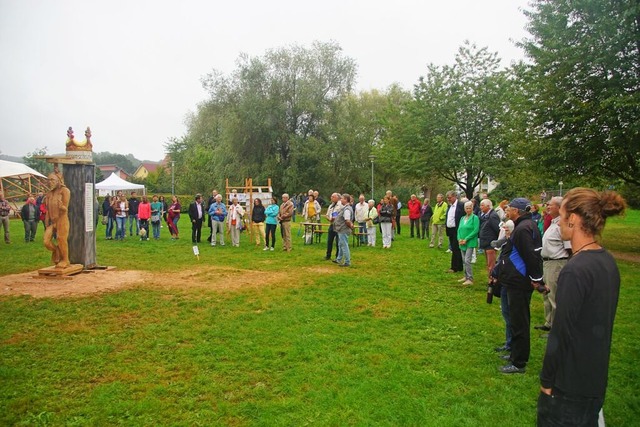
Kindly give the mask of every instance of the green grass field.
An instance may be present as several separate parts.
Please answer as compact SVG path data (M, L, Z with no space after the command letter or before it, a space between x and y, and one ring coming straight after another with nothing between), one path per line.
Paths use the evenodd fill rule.
M104 241L104 226L98 226L98 264L118 266L118 270L144 270L150 277L143 285L117 292L56 299L6 296L0 299L0 425L131 426L180 425L246 425L519 426L534 425L539 373L546 341L532 330L532 354L526 375L506 376L496 372L501 362L492 349L503 342L504 330L498 301L486 305L482 255L475 267L476 285L463 289L446 271L450 258L443 250L429 249L425 240L410 239L407 226L388 252L378 248L352 248L353 269L342 269L324 259L325 245L304 246L301 237L295 237L293 252L263 252L242 235L241 248L200 246L200 261L192 255L187 222L182 219L182 240L170 241L165 227L160 242ZM609 426L636 426L640 417L638 386L640 381L639 292L640 263L621 261L622 286L614 333L605 415ZM41 246L42 227L34 245L22 242L22 224L12 221L12 244L0 246L0 274L21 273L48 266L49 253ZM612 220L605 231L604 244L613 251L640 254L640 212L631 211L626 218ZM543 321L542 297L535 294L532 300L532 324Z

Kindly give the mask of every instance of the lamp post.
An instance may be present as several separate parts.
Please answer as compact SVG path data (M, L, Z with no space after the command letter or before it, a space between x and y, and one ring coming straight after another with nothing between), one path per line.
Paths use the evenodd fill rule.
M172 195L175 195L175 177L174 170L175 162L173 161L171 162L172 170L171 168L172 174Z
M562 197L562 191L563 181L561 181L557 184L559 184L560 190L560 197Z
M372 154L368 156L371 162L371 192L372 196L371 197L374 201L375 203L374 190L374 161L376 157L376 156Z

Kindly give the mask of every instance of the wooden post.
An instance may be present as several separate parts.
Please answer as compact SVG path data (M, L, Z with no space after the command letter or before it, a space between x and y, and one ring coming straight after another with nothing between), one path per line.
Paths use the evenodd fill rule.
M95 196L95 164L64 164L63 171L65 186L70 189L71 194L68 213L70 224L68 243L69 247L69 259L72 264L81 264L85 269L96 267L96 228L97 208Z

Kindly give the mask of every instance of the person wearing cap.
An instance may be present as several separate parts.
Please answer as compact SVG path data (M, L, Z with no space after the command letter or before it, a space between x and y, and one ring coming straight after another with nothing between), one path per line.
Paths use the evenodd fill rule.
M502 225L498 239L491 242L491 247L500 251L500 256L490 274L490 280L495 286L499 283L497 279L499 275L499 270L504 253L502 249L510 237L514 227L513 221L507 218L505 222ZM505 343L494 350L497 352L504 352L511 353L512 334L510 320L508 300L506 287L500 285L500 292L499 290L501 312L505 325Z
M512 335L510 363L500 368L500 372L505 374L520 373L525 373L530 353L530 303L533 290L535 289L542 293L548 291L543 282L541 249L542 243L540 233L536 223L532 220L530 211L531 203L526 198L516 198L509 203L509 218L514 221L515 226L510 238L502 250L499 269L498 281L506 288L509 307L509 313Z
M195 195L195 201L190 204L189 209L189 216L191 221L192 227L192 243L200 243L201 239L201 231L203 223L205 209L202 202L202 197L199 193Z
M560 218L559 213L562 202L562 197L556 196L551 199L548 204L548 210L552 220L550 225L542 238L543 277L545 283L551 291L543 296L544 302L544 308L545 324L533 326L536 329L549 332L552 327L556 306L555 298L556 294L558 278L571 253L571 242L563 240L560 231L559 224Z

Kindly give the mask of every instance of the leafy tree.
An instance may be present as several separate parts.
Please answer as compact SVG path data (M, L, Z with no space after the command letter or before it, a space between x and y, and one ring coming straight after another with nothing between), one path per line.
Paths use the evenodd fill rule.
M442 66L428 65L428 74L420 79L414 90L413 98L406 106L388 140L392 157L398 160L403 159L398 164L405 176L427 176L434 174L458 185L468 196L472 198L474 189L489 174L499 170L500 163L505 159L511 135L509 124L510 107L509 100L513 88L508 71L499 69L500 61L496 54L467 42L459 49L453 66Z
M533 0L528 11L530 38L523 41L521 45L533 62L530 71L532 109L536 133L540 140L537 150L529 153L563 175L574 175L587 182L593 178L604 177L640 185L640 2L636 0Z
M24 158L24 164L46 176L53 172L53 164L49 163L44 159L39 159L35 157L40 156L47 156L47 147L43 147L35 150L27 154Z
M95 182L97 183L101 182L105 179L101 169L100 171L100 169L96 167L95 170Z
M98 153L93 153L93 160L97 165L114 164L126 171L127 173L132 174L136 170L140 163L140 161L136 159L131 154L125 155L115 153L105 152Z
M318 183L317 178L322 175L324 154L330 152L336 111L343 97L350 93L355 75L355 64L353 60L343 56L338 44L315 42L310 49L299 46L269 50L263 57L251 58L243 54L239 59L236 70L228 77L214 71L202 82L210 94L210 99L199 106L197 114L189 119L189 132L182 140L170 142L167 147L180 171L181 179L193 190L205 191L228 177L237 183L249 176L259 183L270 176L280 189L294 191Z

